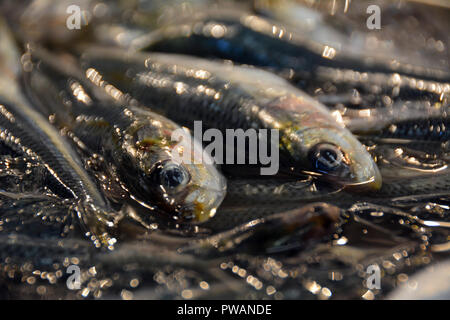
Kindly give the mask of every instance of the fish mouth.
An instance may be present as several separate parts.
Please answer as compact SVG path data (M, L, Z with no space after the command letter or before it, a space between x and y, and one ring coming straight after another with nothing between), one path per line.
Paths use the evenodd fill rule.
M215 216L218 208L222 202L225 197L225 193L224 190L212 190L210 189L206 191L197 190L193 192L189 198L193 199L186 202L189 202L177 210L179 211L181 220L188 222L195 223L201 223L206 221ZM205 196L205 192L208 196Z

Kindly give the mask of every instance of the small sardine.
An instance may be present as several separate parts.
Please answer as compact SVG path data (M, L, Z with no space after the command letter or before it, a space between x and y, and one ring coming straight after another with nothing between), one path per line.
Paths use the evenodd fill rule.
M47 53L37 50L30 54L35 58L35 67L23 77L32 97L38 102L42 113L51 119L58 128L71 131L83 149L87 147L88 153L100 155L104 159L103 163L108 167L108 176L114 177L131 198L151 210L158 209L171 214L174 219L185 222L202 222L213 216L225 196L226 184L224 177L218 172L213 163L201 147L188 133L173 122L141 106L123 105L98 97L72 75L59 68L55 61L60 61L59 65L68 65L70 61L59 60ZM176 157L180 151L188 153L187 162L185 157ZM177 141L173 141L175 130L178 134ZM121 94L117 89L113 94Z
M99 87L106 88L111 85L130 95L135 99L181 124L192 128L194 120L202 120L205 127L218 129L225 133L226 128L241 129L276 129L279 133L279 147L281 155L288 166L322 175L329 180L345 184L365 185L377 190L381 185L381 177L373 160L366 150L352 134L335 120L325 107L279 77L271 73L254 68L234 66L180 55L160 54L126 53L128 51L104 49L87 49L82 56L82 64L88 78Z

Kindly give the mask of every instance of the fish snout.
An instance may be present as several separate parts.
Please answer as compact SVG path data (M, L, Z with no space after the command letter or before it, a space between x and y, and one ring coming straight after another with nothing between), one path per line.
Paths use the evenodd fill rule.
M225 197L226 193L226 185L224 184L222 188L216 189L210 189L198 188L190 193L185 199L185 205L181 207L180 211L182 219L188 221L195 223L201 223L206 221L213 217L216 213L218 208L222 202Z

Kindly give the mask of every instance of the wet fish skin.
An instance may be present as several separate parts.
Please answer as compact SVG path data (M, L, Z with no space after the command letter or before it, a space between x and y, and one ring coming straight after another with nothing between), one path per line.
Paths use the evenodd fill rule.
M443 105L448 104L448 100L450 85L445 82L423 80L419 77L412 77L402 76L397 73L387 74L376 72L359 72L355 70L347 69L319 67L313 77L294 84L314 96L318 95L318 99L329 107L333 107L340 103L348 107L356 109L375 108L389 107L393 104L400 101L414 101L426 103L433 105L438 103Z
M104 158L103 164L107 167L110 180L118 179L120 186L137 202L151 210L155 210L180 221L189 222L204 222L213 215L225 196L226 184L224 177L217 171L212 162L194 163L194 159L207 156L196 142L191 151L187 151L191 146L187 144L193 139L175 123L143 107L125 105L98 97L74 77L54 67L49 61L50 56L35 52L35 58L41 57L37 60L36 68L24 77L27 86L36 100L40 101L41 111L46 116L52 116L55 125L70 131L82 142L82 148L87 147L87 154L97 154ZM174 157L175 149L182 144L172 140L172 135L175 130L181 134L186 152L190 152L191 162L182 162ZM39 94L45 87L48 93L45 97ZM61 98L61 91L67 94Z
M278 71L285 70L294 70L296 79L308 79L313 75L318 67L326 67L350 69L362 72L398 73L402 75L440 81L450 81L450 71L400 63L393 69L390 59L380 59L372 58L371 63L367 63L360 57L353 57L326 45L305 38L300 34L284 25L259 16L246 13L236 12L226 13L213 11L181 22L160 28L131 42L133 48L139 50L185 54L230 60L239 63L271 68Z
M347 108L336 108L333 113L337 118L342 120L346 127L354 134L383 138L407 139L419 141L424 140L442 142L446 142L449 138L447 129L449 125L449 108L448 104L436 104L431 106L427 103L410 103L398 102L389 107L377 108L370 108L358 110Z
M194 120L203 120L203 127L216 128L224 132L228 128L254 129L263 128L280 130L280 152L286 164L299 170L320 171L323 176L338 183L359 183L375 189L381 186L381 178L375 164L365 149L352 134L335 121L326 108L279 77L259 69L233 66L179 55L130 53L122 50L108 50L97 48L84 51L81 60L87 73L96 77L88 77L95 83L97 78L107 83L115 86L135 99L181 124L193 128ZM322 158L322 148L343 154L343 158L335 172L315 167Z
M337 207L324 203L311 203L303 207L274 214L264 218L255 219L232 229L204 239L201 239L180 247L179 251L183 253L190 252L196 252L200 255L209 255L220 252L221 256L225 252L247 253L264 251L269 254L274 254L290 252L297 252L312 242L317 241L335 231L337 226L341 210Z

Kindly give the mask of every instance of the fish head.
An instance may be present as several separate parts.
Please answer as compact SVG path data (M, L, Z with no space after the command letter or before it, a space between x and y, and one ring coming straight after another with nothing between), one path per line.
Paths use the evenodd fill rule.
M128 174L133 176L126 180L133 181L133 192L140 200L156 206L166 212L170 212L173 218L180 222L201 223L214 216L226 193L226 183L225 179L215 166L213 161L203 150L202 146L192 138L188 130L179 127L165 118L153 115L150 122L145 124L139 124L133 129L133 134L128 137L128 143L124 143L126 150L128 162L124 167L133 167L135 170L127 170Z
M337 126L328 126L324 127L311 127L295 132L296 140L302 145L299 149L303 154L301 155L305 162L306 167L315 173L332 182L357 190L377 190L381 188L382 179L378 168L373 158L366 149L347 129Z
M279 136L281 152L287 155L288 164L294 169L312 174L331 182L354 190L376 190L381 188L381 175L377 166L366 148L357 140L353 134L334 118L326 107L320 104L315 100L295 88L290 88L288 84L282 84L275 90L271 90L276 97L259 112L260 121L281 131ZM293 94L284 93L284 88Z

